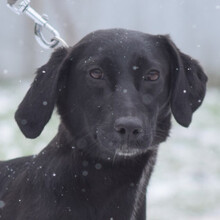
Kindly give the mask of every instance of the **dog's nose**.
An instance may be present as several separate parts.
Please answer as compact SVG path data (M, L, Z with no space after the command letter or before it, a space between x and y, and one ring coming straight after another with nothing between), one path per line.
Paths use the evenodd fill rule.
M134 138L134 137L143 132L143 126L141 120L140 120L136 117L121 117L116 120L114 126L115 131L121 135L121 136Z

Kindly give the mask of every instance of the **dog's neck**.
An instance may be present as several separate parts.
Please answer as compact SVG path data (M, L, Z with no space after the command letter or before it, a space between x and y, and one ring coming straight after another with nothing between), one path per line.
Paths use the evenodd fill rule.
M150 151L144 155L139 156L136 160L128 160L124 159L120 161L104 161L99 158L93 158L86 154L81 149L77 149L74 144L74 138L67 132L59 132L59 135L55 137L53 141L40 153L39 158L42 157L41 161L46 160L48 153L54 155L53 161L50 162L57 165L50 170L47 170L47 175L51 175L55 178L49 178L47 183L49 190L54 189L54 192L61 201L63 197L69 197L70 203L71 203L72 198L76 203L77 197L80 202L84 197L84 202L92 204L98 209L102 209L104 204L109 208L109 216L112 209L115 209L115 214L118 208L118 214L120 217L120 207L127 209L134 210L134 214L130 213L128 219L143 219L141 218L136 218L135 214L137 210L131 206L144 210L140 212L144 220L145 206L146 189L156 158L156 151ZM134 202L127 204L126 201L130 201L132 197Z

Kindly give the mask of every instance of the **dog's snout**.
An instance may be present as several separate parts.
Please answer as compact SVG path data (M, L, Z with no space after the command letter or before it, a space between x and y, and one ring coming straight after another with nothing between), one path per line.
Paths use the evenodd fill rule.
M115 131L121 135L122 136L132 137L136 136L141 133L143 132L143 126L141 120L135 117L121 117L115 121L114 127Z

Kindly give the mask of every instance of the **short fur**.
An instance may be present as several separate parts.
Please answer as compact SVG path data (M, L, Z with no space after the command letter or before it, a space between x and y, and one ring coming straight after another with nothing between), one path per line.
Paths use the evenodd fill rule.
M29 90L17 110L15 118L22 132L29 138L36 138L50 119L53 109L57 107L61 122L56 136L38 155L20 158L0 163L0 219L5 220L101 220L146 220L146 190L156 159L159 144L167 139L169 133L171 113L180 125L188 127L191 122L193 112L200 106L204 98L207 78L197 61L182 53L174 44L168 36L154 35L120 29L98 31L90 34L73 47L57 49L52 55L48 63L38 69L37 74ZM102 71L104 75L101 79L95 79L90 76L94 68ZM159 72L160 78L154 81L147 80L148 75L151 70Z

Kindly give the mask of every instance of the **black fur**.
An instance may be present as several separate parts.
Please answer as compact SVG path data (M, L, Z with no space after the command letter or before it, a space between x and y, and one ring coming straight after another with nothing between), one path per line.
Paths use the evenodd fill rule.
M207 78L198 63L186 55L180 52L168 36L150 35L138 32L118 29L93 32L88 35L72 48L60 48L53 53L48 63L40 68L32 85L14 116L23 134L30 139L39 136L50 117L56 105L61 119L59 130L55 137L42 152L35 156L20 158L0 163L0 220L66 220L70 219L79 220L146 220L146 189L155 163L158 147L161 142L165 141L169 133L171 112L179 124L186 127L190 124L193 112L200 106L204 97ZM148 74L156 71L160 75L159 79L150 82ZM92 78L90 74L98 69L103 72L99 80Z

